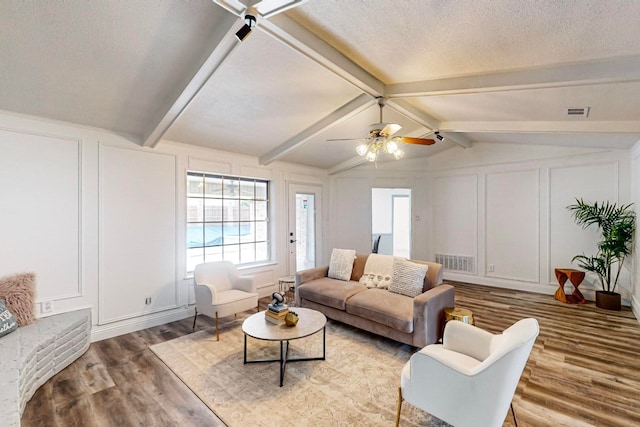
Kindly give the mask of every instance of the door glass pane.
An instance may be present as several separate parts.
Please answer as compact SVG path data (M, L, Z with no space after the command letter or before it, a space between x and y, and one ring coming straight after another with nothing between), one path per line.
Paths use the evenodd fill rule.
M299 271L315 267L316 263L315 244L315 194L296 194L296 271Z

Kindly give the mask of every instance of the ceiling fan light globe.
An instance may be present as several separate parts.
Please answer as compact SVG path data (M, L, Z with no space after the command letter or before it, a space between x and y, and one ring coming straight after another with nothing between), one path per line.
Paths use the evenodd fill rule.
M356 153L357 151L358 155L363 156L367 153L368 149L368 144L364 143L363 143L356 147Z
M377 156L376 154L370 151L366 153L365 157L368 161L372 162L376 161Z
M386 149L387 153L392 154L393 154L398 151L398 146L394 141L390 141L386 143Z
M399 149L397 149L393 154L396 160L398 160L405 156L403 155L405 154L403 150Z

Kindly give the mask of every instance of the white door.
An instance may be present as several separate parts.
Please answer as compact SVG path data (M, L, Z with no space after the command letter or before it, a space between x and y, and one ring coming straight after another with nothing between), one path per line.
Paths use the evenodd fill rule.
M288 189L288 198L289 202L288 213L288 231L287 235L288 259L288 273L293 274L298 271L316 267L318 257L321 252L321 245L322 239L316 237L321 235L321 187L309 185L289 184Z

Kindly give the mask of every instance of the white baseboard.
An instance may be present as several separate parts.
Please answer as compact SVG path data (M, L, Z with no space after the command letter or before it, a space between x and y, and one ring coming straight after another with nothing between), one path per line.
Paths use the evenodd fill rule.
M95 342L144 329L184 319L184 318L193 317L194 313L194 309L193 304L185 307L170 310L111 323L104 325L93 325L91 333L91 342ZM272 284L258 288L258 293L260 298L270 296L273 292L277 290L277 284Z
M553 295L558 287L558 284L550 285L514 281L503 279L499 279L446 272L442 275L444 279L454 281L494 287L513 290L525 291L549 295ZM596 289L587 285L579 288L581 292L587 301L595 301L595 293ZM636 319L639 319L638 314L640 311L640 302L634 298L634 302L623 297L621 303L624 306L632 306Z
M454 281L481 285L507 289L533 292L542 294L553 295L558 286L545 285L537 283L531 283L519 282L508 280L477 276L447 272L443 274L443 279Z
M193 306L188 306L180 308L152 314L103 325L93 325L91 332L91 342L99 341L121 335L183 319L194 315L194 310Z

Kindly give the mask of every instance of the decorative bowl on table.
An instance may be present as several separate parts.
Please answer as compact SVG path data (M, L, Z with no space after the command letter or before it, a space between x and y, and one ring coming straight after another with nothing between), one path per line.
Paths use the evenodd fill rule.
M285 317L285 324L288 326L295 326L299 320L299 316L294 312L288 312L286 316Z

